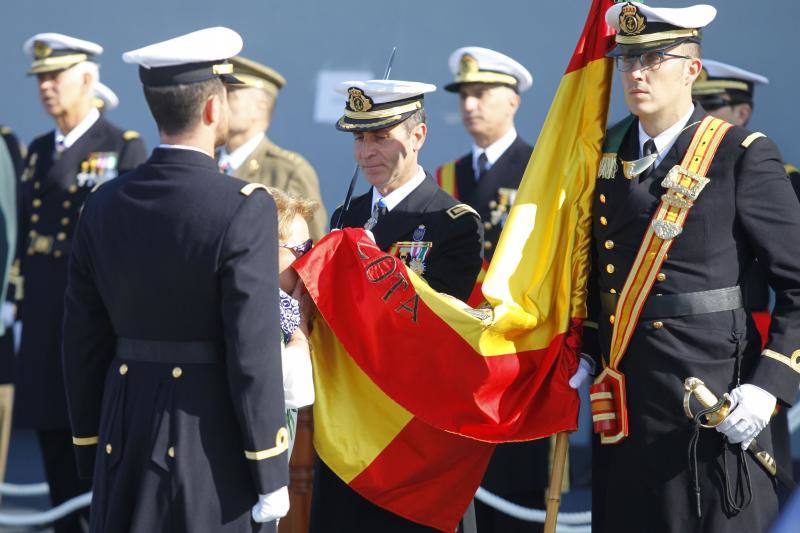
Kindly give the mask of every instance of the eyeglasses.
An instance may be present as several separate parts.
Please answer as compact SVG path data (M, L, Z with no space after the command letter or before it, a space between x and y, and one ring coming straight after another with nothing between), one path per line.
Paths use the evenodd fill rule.
M301 257L312 248L313 240L309 239L299 244L279 244L279 247L287 249L291 251L296 257Z
M629 72L635 70L637 62L641 65L642 70L648 69L657 70L666 58L692 59L689 56L679 55L669 53L662 51L650 51L637 55L622 55L615 58L617 70L621 72Z

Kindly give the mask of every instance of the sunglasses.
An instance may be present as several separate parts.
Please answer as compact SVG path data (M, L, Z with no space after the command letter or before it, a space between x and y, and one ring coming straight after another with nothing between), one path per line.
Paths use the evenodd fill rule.
M279 247L284 248L289 250L297 257L301 257L311 249L313 243L312 239L310 239L298 244L279 244Z

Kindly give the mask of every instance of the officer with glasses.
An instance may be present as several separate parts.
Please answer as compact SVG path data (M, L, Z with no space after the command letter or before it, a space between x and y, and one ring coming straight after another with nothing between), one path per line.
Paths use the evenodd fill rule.
M630 116L607 131L593 207L593 252L590 297L597 307L589 317L598 324L597 368L603 369L592 387L596 436L593 451L592 530L599 533L765 531L778 513L775 479L744 449L755 439L773 455L771 418L776 406L793 403L800 379L800 211L774 143L763 134L715 119L692 100L692 86L702 72L701 30L715 19L716 9L708 4L669 10L630 1L613 5L606 12L606 23L617 31L613 51ZM697 376L718 396L728 392L732 400L728 417L714 429L697 430L683 410L684 379ZM744 307L741 283L756 259L763 266L771 286L776 287L776 305L766 347ZM586 341L583 351L593 351Z

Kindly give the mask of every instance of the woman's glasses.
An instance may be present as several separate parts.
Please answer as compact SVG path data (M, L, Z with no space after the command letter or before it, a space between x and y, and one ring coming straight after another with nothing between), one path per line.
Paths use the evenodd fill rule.
M279 244L279 247L288 249L298 258L302 256L312 248L313 240L309 239L299 244Z

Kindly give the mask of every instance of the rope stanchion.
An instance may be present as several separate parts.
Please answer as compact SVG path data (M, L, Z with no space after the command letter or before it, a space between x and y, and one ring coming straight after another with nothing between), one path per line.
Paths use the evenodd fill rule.
M49 494L49 485L45 482L40 483L26 484L0 483L0 495L12 497L30 497L41 496Z
M475 498L485 504L497 510L520 520L532 522L544 523L546 514L544 510L536 509L531 509L506 500L488 491L481 486L476 493ZM583 511L585 512L567 513L560 512L558 515L558 531L568 533L590 532L591 515L591 511ZM580 526L580 528L575 528L572 526ZM565 528L573 528L569 530Z
M25 527L45 525L53 522L79 509L90 505L92 496L91 491L84 494L74 497L53 508L43 512L19 514L0 513L0 526L7 527Z

